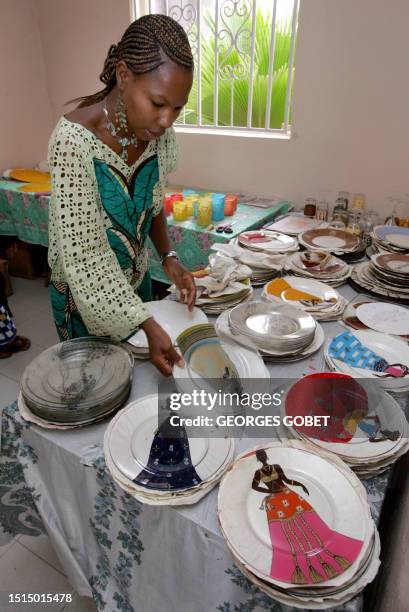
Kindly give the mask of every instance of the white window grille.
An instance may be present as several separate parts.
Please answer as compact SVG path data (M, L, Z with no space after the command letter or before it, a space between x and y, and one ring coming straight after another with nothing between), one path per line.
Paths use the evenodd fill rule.
M218 130L245 131L252 133L286 135L290 134L292 92L294 77L295 53L299 0L131 0L132 20L146 13L160 13L169 15L181 24L187 33L195 60L195 78L189 99L175 125L194 130L208 128Z

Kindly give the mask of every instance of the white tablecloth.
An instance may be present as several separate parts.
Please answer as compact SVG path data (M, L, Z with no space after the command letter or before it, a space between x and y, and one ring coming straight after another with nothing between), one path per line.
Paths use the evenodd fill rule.
M255 589L235 566L218 528L216 513L217 488L196 505L175 508L144 506L116 486L105 466L102 444L106 422L80 429L65 431L51 431L27 424L20 417L15 403L3 410L2 452L0 459L0 545L8 537L21 533L35 535L45 528L71 584L80 595L93 596L98 608L110 612L116 610L154 612L176 610L183 612L201 611L248 612L259 610L288 610ZM274 378L297 377L325 369L323 355L321 351L301 362L268 366ZM135 367L131 400L156 392L161 376L149 362L139 362ZM378 519L388 480L388 473L365 482L374 519ZM341 329L339 322L323 323L326 335L332 335ZM236 452L261 442L244 439L236 441ZM362 600L358 597L342 610L360 610ZM357 294L347 285L340 289L344 296L351 298Z

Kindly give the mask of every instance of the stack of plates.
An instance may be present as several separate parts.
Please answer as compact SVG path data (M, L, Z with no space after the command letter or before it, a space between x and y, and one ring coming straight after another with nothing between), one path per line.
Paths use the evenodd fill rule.
M296 239L285 234L271 230L265 229L244 232L237 237L237 243L242 247L254 251L268 254L277 253L287 253L299 250L298 249L298 243Z
M299 276L313 278L317 280L322 281L334 287L342 285L348 278L351 274L352 267L342 260L334 256L330 255L323 263L312 266L306 260L306 255L310 251L306 251L301 253L295 253L288 256L285 267L292 274Z
M327 321L340 319L348 301L340 295L336 290L328 285L312 279L287 276L279 279L274 280L264 286L262 295L263 299L276 303L282 302L294 305L304 310L312 315L317 320Z
M228 338L244 346L250 346L259 351L261 357L265 360L276 362L284 361L293 361L302 359L316 351L322 345L324 338L323 330L310 315L297 308L283 304L272 304L262 301L253 301L236 307L220 316L216 323L216 331L220 336Z
M253 286L259 286L278 276L281 272L286 258L285 254L267 254L246 249L239 246L236 241L227 244L223 243L216 243L212 245L212 249L217 251L216 255L213 254L209 256L209 262L210 266L214 266L218 258L225 256L247 266L251 269L250 281Z
M230 327L229 318L229 312L224 312L218 318L215 324L216 331L219 337L230 340L244 347L252 346L257 349L259 354L265 362L271 363L292 362L302 360L308 357L319 350L323 344L325 337L323 329L319 323L316 323L316 329L313 341L305 348L298 352L285 354L272 350L259 348L248 336L238 333Z
M402 455L409 449L409 426L403 410L392 396L379 388L378 384L364 380L358 381L347 375L326 372L313 374L305 377L293 385L286 394L282 407L283 416L295 417L311 415L319 417L331 416L326 426L308 427L304 425L291 428L290 433L299 439L307 440L315 446L335 454L348 464L360 478L372 477L386 470Z
M354 304L351 315L358 320L361 329L371 329L383 333L399 336L405 340L409 340L409 309L398 305L385 302L364 301L360 304Z
M192 311L189 311L186 305L169 299L156 301L144 303L148 310L170 337L173 343L175 344L177 336L185 330L193 325L203 323L207 323L207 317L200 309L195 307ZM149 359L149 348L146 335L143 330L139 330L138 332L128 339L128 345L135 357L142 359Z
M220 526L228 547L238 567L252 583L268 595L281 603L303 609L322 609L343 604L359 593L375 576L379 567L380 546L378 533L371 517L365 489L353 472L336 457L301 441L294 440L286 443L274 442L242 454L224 476L219 488L218 511Z
M392 336L373 331L354 330L353 335L366 347L385 360L390 365L400 365L407 369L407 374L399 378L388 376L381 372L352 366L339 359L332 358L329 354L329 348L332 338L327 341L324 350L325 359L327 364L331 370L347 374L355 378L360 378L375 381L379 381L379 386L385 390L397 394L405 394L409 392L409 348L406 342Z
M250 279L248 278L240 282L236 281L228 285L225 289L220 291L215 295L214 294L210 295L203 294L196 299L196 306L200 308L207 314L219 314L228 308L230 308L247 300L251 297L253 290L250 283Z
M119 408L124 404L130 393L132 377L133 360L126 349L119 345L113 344L98 338L87 337L67 341L49 348L34 359L26 369L21 380L21 394L26 408L38 419L43 420L45 424L53 424L63 426L78 426L92 423L105 417Z
M325 225L326 222L305 216L301 213L290 213L277 221L269 225L265 226L265 228L284 233L291 236L296 236L305 231Z
M385 226L376 226L373 231L372 236L373 246L380 251L390 252L404 254L409 254L409 227L389 226L383 225Z
M372 256L370 262L360 264L354 268L350 279L359 287L364 289L375 295L390 297L395 301L399 301L404 303L409 302L409 255L393 253L386 254L377 254Z
M314 250L326 251L340 255L361 253L360 251L365 252L366 245L364 249L359 237L345 231L328 227L309 230L303 233L298 237L299 243L307 249Z
M196 503L212 489L231 464L234 451L234 441L230 438L203 438L189 437L186 428L182 426L174 427L170 425L169 417L161 420L158 427L158 399L156 395L151 395L131 403L117 414L108 426L104 438L104 449L106 464L115 482L123 489L141 502L151 505L184 505Z
M255 379L270 378L268 371L259 355L253 349L230 342L230 338L219 338L217 330L212 324L194 326L184 331L177 339L177 345L183 356L185 363L184 369L174 365L173 374L176 385L181 392L190 392L192 388L203 386L205 382L213 380L219 385L221 380L228 384L230 379L242 381L246 379Z

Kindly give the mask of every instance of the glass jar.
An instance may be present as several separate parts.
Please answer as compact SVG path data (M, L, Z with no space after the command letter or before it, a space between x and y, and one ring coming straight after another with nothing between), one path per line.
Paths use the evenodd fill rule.
M311 218L315 217L316 212L317 202L315 198L306 198L305 202L304 211L304 215Z
M346 226L343 216L340 212L337 212L334 210L333 216L331 221L329 225L330 228L336 229L345 230Z
M350 196L349 192L345 191L340 191L338 194L335 205L341 210L347 210L349 204Z
M352 204L352 210L364 210L365 208L365 195L362 193L357 193L353 195Z
M348 216L348 223L346 227L346 231L354 235L359 236L361 235L361 228L359 222L359 218L358 214L354 212L350 212Z
M405 198L399 198L396 203L395 214L397 225L401 227L409 227L409 201Z
M328 217L329 204L327 200L322 200L318 202L316 210L315 218L318 220L323 221L327 221Z

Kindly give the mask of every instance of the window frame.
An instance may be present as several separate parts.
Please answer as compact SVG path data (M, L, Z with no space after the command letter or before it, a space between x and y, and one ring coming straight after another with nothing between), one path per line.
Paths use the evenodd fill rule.
M198 123L190 125L185 123L181 124L175 123L173 126L176 132L186 134L197 134L214 135L264 139L288 140L296 136L289 121L293 101L291 79L287 78L283 128L273 128L245 126L219 126L202 124ZM297 31L299 9L301 0L293 0L293 9L291 21L291 38L288 65L288 73L291 74L294 68L295 42ZM135 20L142 16L150 13L151 0L129 0L131 21ZM271 84L269 84L269 92L267 102L266 116L268 116L271 102ZM274 7L272 21L272 29L276 24L276 6L277 0L274 0ZM274 54L275 35L271 37L270 53ZM252 0L253 6L252 11L257 12L257 0ZM269 80L273 74L270 57ZM252 52L254 48L254 33L252 43ZM199 58L198 62L200 67L200 44L199 47ZM201 116L201 110L199 110L199 120ZM199 7L201 0L197 0ZM220 0L216 0L216 5ZM253 74L251 69L251 79ZM200 94L200 84L198 89ZM247 115L251 117L251 112Z

